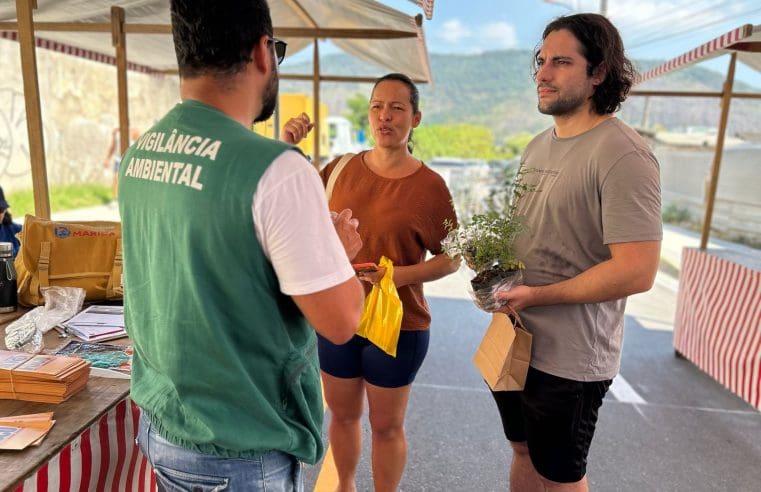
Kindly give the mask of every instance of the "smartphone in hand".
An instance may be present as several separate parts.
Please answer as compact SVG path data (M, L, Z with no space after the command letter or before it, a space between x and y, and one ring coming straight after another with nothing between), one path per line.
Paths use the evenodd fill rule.
M354 264L351 266L354 268L355 272L359 274L360 273L375 272L379 271L377 265L371 262L366 263L362 263Z

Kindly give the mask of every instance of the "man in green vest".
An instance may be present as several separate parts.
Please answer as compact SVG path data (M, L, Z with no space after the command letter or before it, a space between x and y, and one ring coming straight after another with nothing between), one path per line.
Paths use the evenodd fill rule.
M135 143L124 156L120 172L119 204L123 225L125 320L134 350L131 397L141 409L138 443L152 464L161 490L303 490L301 462L313 464L322 457L322 407L315 330L335 343L344 343L354 334L362 312L363 292L349 261L362 246L349 210L341 211L333 222L317 172L294 146L251 133L251 122L266 120L274 110L278 87L277 66L285 54L285 43L272 37L272 24L266 0L172 0L171 7L172 28L180 75L181 101Z

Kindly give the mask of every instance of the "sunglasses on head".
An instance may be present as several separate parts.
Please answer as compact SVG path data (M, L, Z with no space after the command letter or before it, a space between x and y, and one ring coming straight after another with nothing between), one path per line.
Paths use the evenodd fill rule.
M278 65L281 64L284 59L286 52L287 43L285 41L275 38L271 37L268 41L269 45L274 43L275 51L276 56Z

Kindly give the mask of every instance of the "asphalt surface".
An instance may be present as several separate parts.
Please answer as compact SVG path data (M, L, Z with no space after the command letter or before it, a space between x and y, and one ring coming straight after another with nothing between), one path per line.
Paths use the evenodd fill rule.
M677 280L660 275L652 291L630 298L627 309L622 369L601 409L596 435L589 454L588 476L592 491L761 491L761 414L686 360L676 356L671 342ZM413 387L407 415L408 463L400 488L404 491L507 491L507 467L511 456L494 403L471 360L490 318L475 308L463 288L466 278L459 273L431 285L429 299L433 318L429 353ZM368 421L364 417L364 451L357 474L358 491L372 491ZM307 490L313 490L321 465L306 468Z

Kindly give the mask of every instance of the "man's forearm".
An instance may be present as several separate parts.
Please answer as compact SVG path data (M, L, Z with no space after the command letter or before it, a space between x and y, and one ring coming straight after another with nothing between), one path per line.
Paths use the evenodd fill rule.
M660 241L632 243L611 246L613 258L598 264L570 279L549 285L532 287L532 305L568 304L573 303L583 304L609 301L649 290L652 285L658 266L660 255Z

